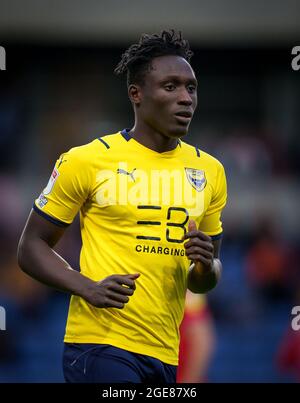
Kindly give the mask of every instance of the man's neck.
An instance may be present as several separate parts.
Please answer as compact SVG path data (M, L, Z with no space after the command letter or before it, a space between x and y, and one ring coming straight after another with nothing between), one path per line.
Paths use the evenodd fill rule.
M161 153L165 152L170 151L176 148L178 143L178 139L165 136L158 132L154 130L147 125L139 123L135 123L134 128L130 131L130 135L138 142L144 146L156 152Z

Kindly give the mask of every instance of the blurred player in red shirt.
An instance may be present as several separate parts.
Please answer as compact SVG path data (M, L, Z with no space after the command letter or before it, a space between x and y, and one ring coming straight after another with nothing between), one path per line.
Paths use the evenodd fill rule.
M210 312L207 305L206 297L202 294L194 294L188 291L186 297L185 312L183 320L180 327L180 337L179 364L177 372L177 383L202 383L207 381L207 371L215 346L215 333Z

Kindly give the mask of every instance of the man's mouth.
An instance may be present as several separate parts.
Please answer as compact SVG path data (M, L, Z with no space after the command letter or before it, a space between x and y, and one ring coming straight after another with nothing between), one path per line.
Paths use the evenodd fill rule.
M187 111L179 111L176 113L174 114L177 116L187 117L191 118L192 116L192 112L190 111L185 110Z
M188 111L180 111L176 113L174 115L177 121L184 124L188 124L191 120L193 115L192 112Z

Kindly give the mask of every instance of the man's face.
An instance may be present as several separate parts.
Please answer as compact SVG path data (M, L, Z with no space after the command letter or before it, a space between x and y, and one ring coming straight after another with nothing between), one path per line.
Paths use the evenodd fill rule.
M148 124L151 128L168 137L178 138L184 136L187 132L195 109L197 105L197 82L193 70L188 62L183 58L179 56L163 56L153 59L150 72L146 73L144 85L140 89L141 99L139 104L137 110L144 122Z

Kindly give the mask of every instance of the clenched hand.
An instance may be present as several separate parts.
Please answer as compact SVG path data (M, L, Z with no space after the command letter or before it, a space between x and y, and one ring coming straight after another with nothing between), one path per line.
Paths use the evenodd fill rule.
M111 308L111 307L120 309L124 308L125 304L129 301L129 297L132 296L136 288L135 281L140 275L138 272L134 274L120 275L112 275L107 277L103 280L98 282L94 282L88 286L87 290L85 290L82 296L85 300L94 306L100 308Z

